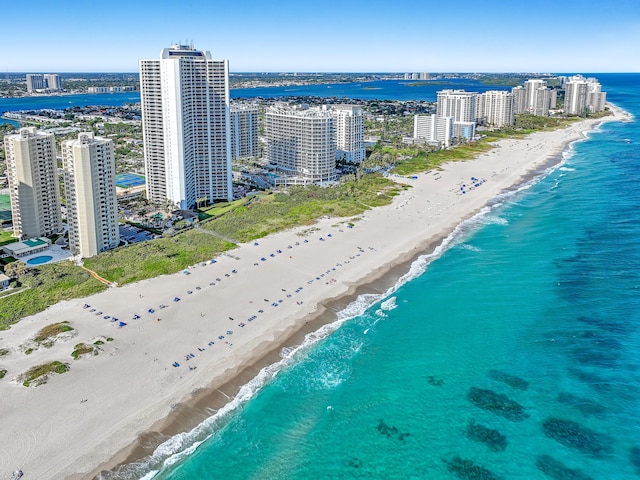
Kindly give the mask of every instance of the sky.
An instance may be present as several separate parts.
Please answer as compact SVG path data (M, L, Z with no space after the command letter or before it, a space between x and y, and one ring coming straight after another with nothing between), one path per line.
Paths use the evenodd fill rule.
M90 0L29 0L27 11L14 2L2 6L5 13L14 8L23 11L5 17L0 32L5 41L0 51L0 72L136 72L140 58L158 58L161 49L175 43L192 43L198 49L210 51L214 59L229 59L230 72L640 72L640 0L314 0L112 0L101 2Z

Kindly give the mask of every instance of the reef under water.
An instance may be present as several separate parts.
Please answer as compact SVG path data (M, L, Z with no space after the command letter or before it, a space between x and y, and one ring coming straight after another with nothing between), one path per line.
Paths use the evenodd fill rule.
M555 440L562 445L575 449L586 455L598 458L606 455L612 452L611 445L613 441L611 438L581 425L574 421L556 418L549 418L542 423L543 432L546 436Z
M522 405L510 399L505 394L500 394L488 389L482 389L475 387L471 387L468 392L467 396L468 400L479 408L488 411L512 421L521 421L529 417Z

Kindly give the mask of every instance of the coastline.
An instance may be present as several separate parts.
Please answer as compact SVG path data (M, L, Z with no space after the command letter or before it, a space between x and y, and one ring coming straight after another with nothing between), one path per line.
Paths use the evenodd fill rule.
M293 247L289 266L282 268L289 250L256 266L259 255L304 238L297 235L303 228L270 236L259 241L260 245L243 245L230 253L240 259L220 258L217 264L194 268L192 275L175 274L53 306L48 311L23 320L9 331L1 333L14 349L9 359L19 366L27 362L16 353L20 344L53 317L68 316L79 331L74 343L106 328L102 318L89 318L81 304L112 305L118 297L143 310L154 295L165 300L176 284L200 283L216 272L229 271L234 265L247 281L226 290L226 284L234 281L233 276L218 282L229 298L220 298L220 319L215 319L217 331L233 327L233 345L226 348L219 341L209 350L223 350L214 360L198 353L196 375L183 374L188 365L167 370L166 365L177 353L196 348L192 340L212 325L202 316L211 297L192 299L182 293L186 312L173 317L173 304L160 323L147 316L116 332L113 351L72 363L70 372L50 379L49 384L31 390L5 381L0 384L0 394L12 403L3 402L0 410L12 435L24 435L17 406L26 398L34 411L45 415L49 401L76 411L80 392L67 392L74 381L86 381L90 405L84 404L79 408L89 410L98 394L117 397L96 411L77 414L82 421L73 428L70 411L46 421L48 429L38 443L37 454L27 447L21 453L22 440L0 447L0 469L12 470L8 460L24 456L23 470L37 478L91 478L99 472L149 454L139 444L151 445L195 426L225 404L262 369L280 360L280 350L302 344L304 336L336 321L338 313L362 293L387 292L420 256L431 253L463 223L504 192L515 189L559 161L568 145L584 138L584 132L604 122L622 120L622 113L614 108L615 116L579 122L559 131L537 133L521 140L501 140L498 147L474 160L444 165L443 171L420 174L417 180L399 179L413 186L394 199L393 204L366 212L352 230L345 227L342 219L323 219L315 226L320 230L307 234L310 244ZM277 290L268 281L276 278L290 292L297 284L305 288L296 298L304 298L304 303L273 307L262 301L263 293L271 299ZM229 309L253 312L259 307L268 312L253 323L239 329L222 312ZM159 374L160 380L148 377L158 368L142 368L148 363L140 353L174 355L162 360L165 373ZM455 193L455 187L471 175L488 181L467 194ZM176 338L176 330L163 326L175 320L195 323L184 340ZM61 343L46 351L33 352L41 358L54 358L72 347ZM132 370L128 391L117 391L124 386L120 373L128 368ZM74 433L85 438L62 447L54 444ZM28 435L39 435L43 427L35 423ZM144 334L154 329L158 339ZM99 432L84 432L87 424ZM231 361L226 369L220 360ZM197 375L208 369L212 375ZM260 325L254 335L247 333ZM9 377L20 373L11 369ZM119 420L109 421L120 413Z

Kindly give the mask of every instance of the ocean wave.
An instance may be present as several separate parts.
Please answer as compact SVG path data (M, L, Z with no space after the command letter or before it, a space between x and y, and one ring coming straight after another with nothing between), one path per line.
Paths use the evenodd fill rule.
M476 252L480 252L481 250L480 248L467 243L461 243L457 245L457 249L458 248L465 250Z
M387 311L393 310L393 309L397 308L396 297L394 296L382 302L381 303L381 309Z
M558 171L571 172L575 171L577 170L575 168L567 167L562 166L564 167L559 167Z

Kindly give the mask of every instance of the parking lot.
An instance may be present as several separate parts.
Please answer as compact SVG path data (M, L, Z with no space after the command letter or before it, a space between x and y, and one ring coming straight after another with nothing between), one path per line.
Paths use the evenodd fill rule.
M119 227L120 235L121 240L125 241L131 244L137 243L152 239L157 238L157 235L130 225L125 225L121 224Z

